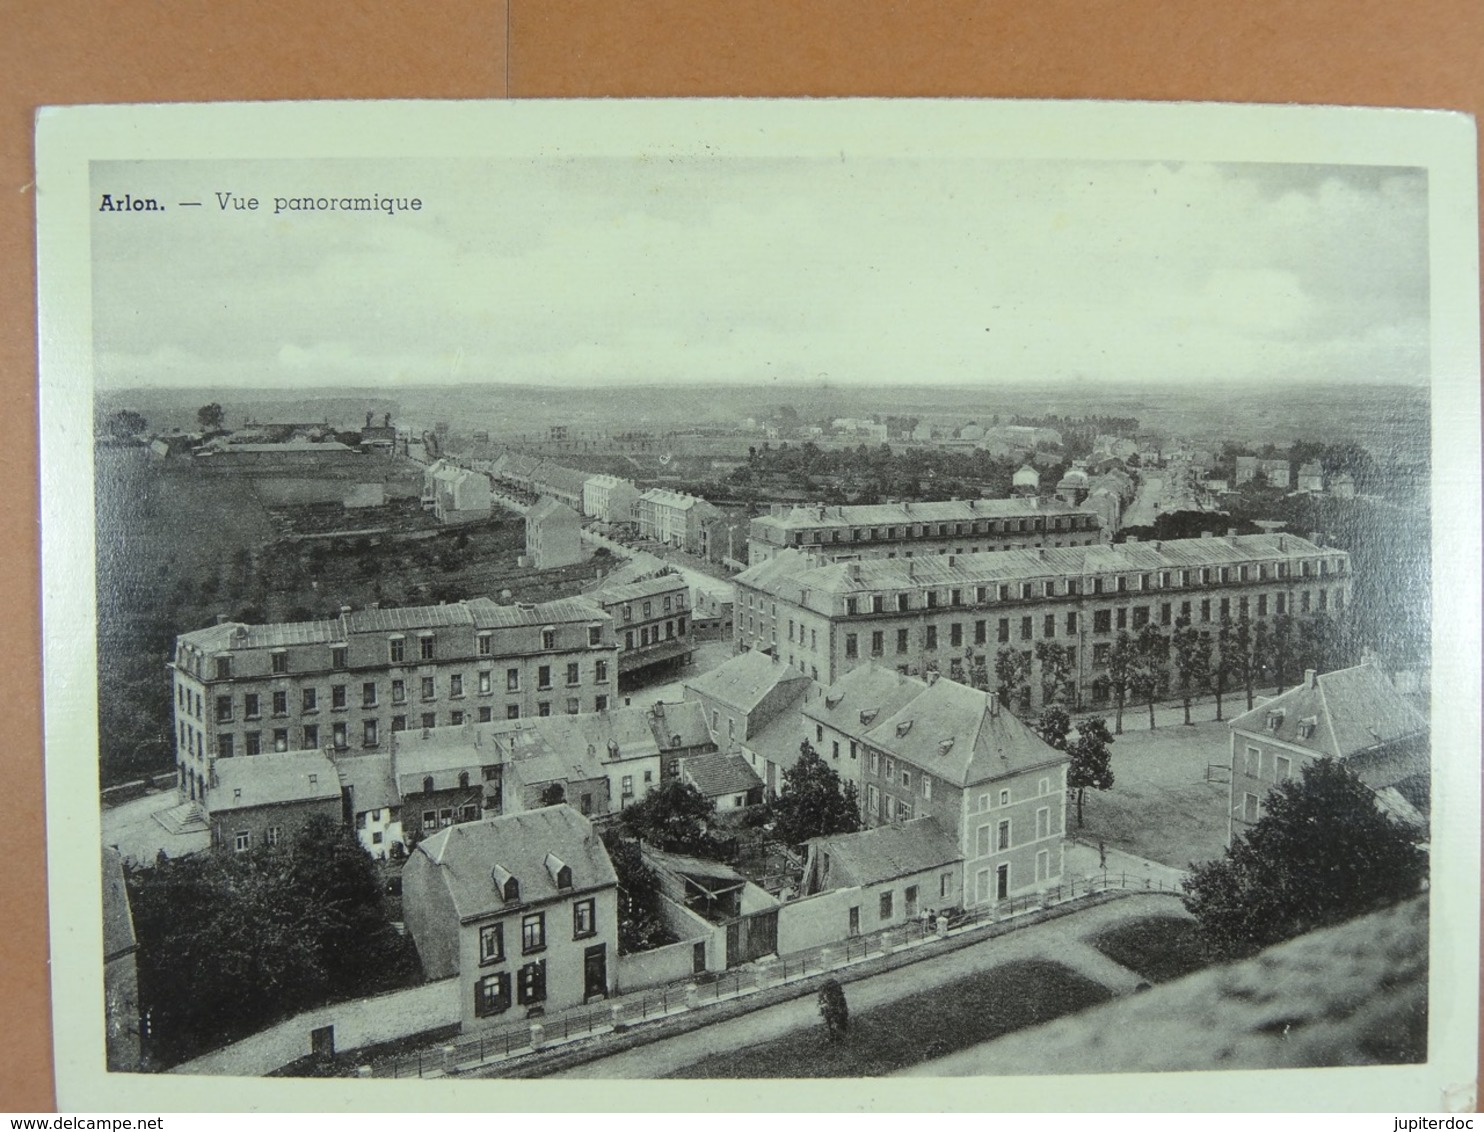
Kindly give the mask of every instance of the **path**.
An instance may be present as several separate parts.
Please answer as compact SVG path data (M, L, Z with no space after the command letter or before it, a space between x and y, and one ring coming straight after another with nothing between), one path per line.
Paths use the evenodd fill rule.
M1178 906L1166 896L1131 896L997 936L961 949L844 984L851 1012L862 1012L1006 963L1029 958L1056 961L1120 994L1132 991L1141 978L1111 961L1084 942L1112 925L1153 915L1169 915ZM808 994L693 1031L640 1046L553 1074L554 1078L654 1078L673 1073L713 1054L726 1053L775 1038L790 1031L819 1024L815 994Z
M125 860L148 865L153 863L162 848L171 859L210 848L210 834L206 831L184 834L171 834L152 816L157 812L167 810L179 804L179 797L174 790L148 794L120 805L104 807L101 812L101 840L103 845L116 847Z
M653 549L646 547L645 551L663 559L684 578L687 584L696 590L726 601L732 600L735 590L733 584L695 569L667 555L664 548L658 546ZM626 558L633 557L637 552L632 548L590 530L585 530L580 534L583 540L597 546L606 547L616 555Z

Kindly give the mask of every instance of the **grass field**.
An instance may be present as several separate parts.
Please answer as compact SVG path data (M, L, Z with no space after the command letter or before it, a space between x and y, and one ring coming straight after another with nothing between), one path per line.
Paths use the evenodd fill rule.
M1185 976L1203 968L1210 962L1201 945L1196 924L1193 920L1182 917L1156 916L1120 924L1101 933L1092 943L1101 952L1113 961L1134 971L1152 983L1162 983Z
M1225 722L1201 722L1187 728L1178 722L1178 710L1163 709L1159 728L1150 732L1145 714L1125 716L1126 733L1117 737L1111 752L1115 783L1109 791L1087 791L1084 829L1076 829L1074 816L1069 815L1069 824L1080 839L1094 844L1101 839L1110 846L1177 868L1219 857L1224 852L1228 820L1228 784L1206 781L1207 764L1229 765L1230 732ZM1228 715L1237 713L1238 700L1228 702Z
M831 1042L822 1024L793 1032L781 1039L706 1058L670 1076L692 1078L878 1077L1105 1001L1111 996L1104 988L1051 961L1026 960L1002 965L905 1000L891 1003L851 1017L843 1040Z

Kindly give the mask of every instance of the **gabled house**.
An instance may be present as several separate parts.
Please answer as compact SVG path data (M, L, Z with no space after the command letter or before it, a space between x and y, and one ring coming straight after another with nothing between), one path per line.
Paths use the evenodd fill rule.
M730 753L751 751L753 768L760 773L769 792L779 789L780 762L791 766L804 736L798 708L812 684L808 677L764 652L752 651L736 655L717 668L684 683L685 700L701 704L717 749ZM766 739L766 753L778 756L772 761L757 756Z
M703 795L712 801L719 812L743 808L763 802L763 782L742 754L716 752L685 760L682 764L680 774L682 780L694 787Z
M610 965L617 953L617 876L593 825L568 805L558 805L442 830L419 845L403 870L403 916L428 979L459 978L463 1029L468 1031L606 998L611 986Z
M580 538L581 520L576 511L553 496L544 496L527 511L525 518L525 550L535 569L553 569L581 562L584 556Z
M243 853L259 845L284 845L313 817L321 814L337 822L342 818L340 781L334 764L321 752L317 751L281 752L216 760L212 766L212 786L203 803L214 848Z
M344 755L334 760L342 791L342 816L348 826L356 830L358 840L372 856L381 859L400 852L404 844L401 820L401 800L397 790L390 750L366 754Z
M1067 755L1050 747L1010 712L1001 710L997 696L946 679L930 679L927 688L891 714L880 717L863 737L862 802L867 828L933 815L957 846L964 860L961 901L963 907L990 904L1059 882L1063 874L1062 849L1065 830Z
M1276 784L1299 776L1305 763L1325 756L1343 762L1377 795L1379 804L1400 819L1425 830L1430 812L1430 739L1428 722L1372 663L1322 674L1308 669L1302 683L1232 720L1228 845L1262 817L1265 796Z
M842 778L862 787L860 749L867 733L880 718L888 717L928 688L926 681L898 672L895 668L873 661L851 670L820 694L807 696L801 708L809 738L818 753Z

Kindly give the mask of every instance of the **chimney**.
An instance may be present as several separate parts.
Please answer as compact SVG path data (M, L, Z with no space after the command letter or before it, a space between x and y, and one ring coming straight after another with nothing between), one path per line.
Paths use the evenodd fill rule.
M1152 544L1154 551L1160 551L1162 548L1162 541L1156 541Z
M1213 532L1207 530L1203 530L1200 537L1203 539L1209 539L1213 537Z
M340 612L342 616L347 615L352 612L352 607L346 603L340 606Z
M1313 669L1306 669L1305 673L1304 682L1306 686L1312 689L1317 688L1317 670Z
M1047 556L1047 552L1045 546L1037 547L1038 559L1044 561Z
M947 564L950 568L955 565L955 555L947 555Z
M1286 537L1280 534L1277 541L1277 547L1279 551L1286 551Z
M1135 535L1130 535L1126 537L1126 542L1131 544L1140 542L1139 536Z
M992 717L998 717L1000 706L998 694L991 692L985 693L988 706L988 714Z
M216 624L221 625L227 623L227 614L219 611L216 615Z
M939 672L935 669L927 671L925 678L929 687L933 686L939 678Z

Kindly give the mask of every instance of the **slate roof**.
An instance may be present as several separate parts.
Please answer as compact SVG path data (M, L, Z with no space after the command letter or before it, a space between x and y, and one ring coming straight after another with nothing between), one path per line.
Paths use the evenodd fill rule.
M309 644L327 644L344 639L339 620L316 620L314 621L259 624L228 622L181 634L178 640L208 653L223 652L233 649L276 648Z
M472 625L474 620L468 606L460 601L449 604L354 610L341 616L348 632L381 632L412 631Z
M1044 514L1065 514L1083 511L1062 501L1019 498L1006 498L814 507L796 507L781 513L756 517L751 521L755 526L774 527L785 530L828 529L859 526L928 523L1028 517Z
M587 592L589 596L606 605L641 599L679 591L688 591L688 585L683 576L676 574L666 574L661 576L633 581L615 580L611 577L604 579L597 587Z
M545 485L558 492L580 496L590 474L552 463L541 463L532 476L533 483L537 485Z
M545 521L554 515L562 519L570 518L572 525L577 525L580 521L579 516L571 507L552 496L543 496L537 503L530 508L526 514L527 523Z
M864 887L951 865L961 860L962 854L934 816L928 816L901 823L894 823L855 833L816 839L816 844L830 855L829 876L834 887L843 887L842 880Z
M342 787L350 790L354 812L398 808L402 803L393 775L391 751L384 751L372 754L349 755L335 759L334 763Z
M121 854L114 847L103 847L102 852L102 906L103 954L105 963L136 950L137 942L125 879Z
M457 915L462 921L618 883L611 863L590 822L565 803L485 821L461 823L445 829L420 843L416 852L425 856L434 868L406 871L406 884L443 883L451 897ZM492 879L492 870L497 864L519 881L519 903L506 904ZM572 889L558 889L546 863L549 853L572 869Z
M339 800L340 782L335 765L320 751L292 751L217 759L214 764L215 782L208 795L207 807L212 813L229 812L257 807L308 801Z
M849 671L818 696L809 696L802 708L805 715L856 738L863 736L880 718L889 717L928 688L927 682L915 677L904 675L875 661L870 661Z
M554 625L560 623L608 621L609 615L589 599L579 598L568 598L532 605L501 605L486 597L473 599L465 603L472 613L476 628L495 628Z
M864 736L869 745L962 788L1010 775L1066 762L1068 756L1051 748L1010 712L998 709L994 695L941 677L893 714L882 718Z
M807 690L806 684L800 688L798 698L784 705L782 709L741 741L741 745L759 758L773 763L781 769L791 769L800 758L802 742L810 735L799 708L803 706L799 702Z
M681 774L701 793L712 798L728 795L742 794L762 786L762 781L742 755L718 752L685 759L681 765Z
M673 747L688 748L707 745L713 742L706 719L704 706L694 701L663 703L663 715L655 715L652 710L646 710L646 719L659 747L667 750ZM672 742L677 735L681 742L677 745Z
M1318 675L1230 721L1232 730L1271 737L1294 746L1339 759L1349 759L1358 754L1396 741L1427 735L1428 724L1375 665L1363 665ZM1301 738L1301 728L1310 719L1314 720L1313 735ZM1268 729L1269 716L1282 713L1275 730Z
M779 659L757 650L751 650L732 657L715 669L684 681L684 687L742 712L750 712L780 683L798 681L802 687L808 683L808 677L786 665Z
M831 613L832 603L813 600L815 596L893 591L923 587L968 586L1039 579L1144 572L1268 561L1289 561L1318 556L1349 558L1344 550L1320 547L1293 534L1266 534L1066 547L1049 547L968 554L821 563L800 550L787 549L737 575L735 584L774 593L808 592L801 604Z

